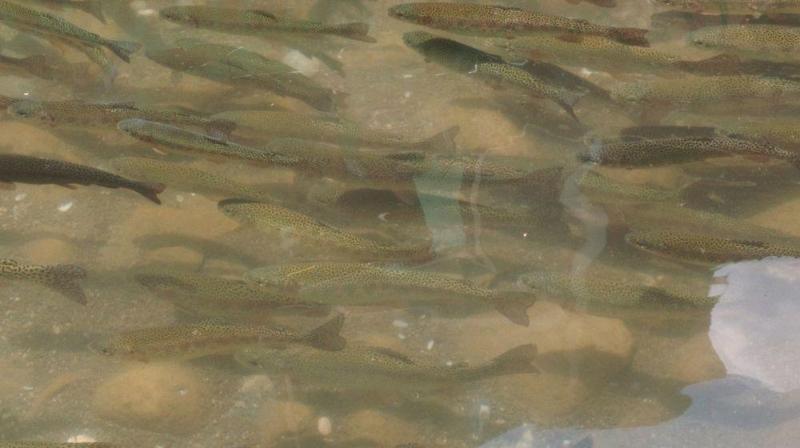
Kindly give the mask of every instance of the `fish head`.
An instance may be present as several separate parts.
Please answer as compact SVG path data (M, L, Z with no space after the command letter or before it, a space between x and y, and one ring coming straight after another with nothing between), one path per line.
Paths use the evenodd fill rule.
M247 199L235 198L220 200L217 207L222 213L231 218L238 220L246 216L249 209L261 203L260 202Z
M406 46L411 48L415 48L420 46L436 37L434 35L425 31L413 31L411 32L407 32L403 34L403 40Z
M42 102L30 100L19 100L8 106L8 112L15 117L27 119L38 119L45 122L52 123L55 121L51 114L49 114L46 107Z

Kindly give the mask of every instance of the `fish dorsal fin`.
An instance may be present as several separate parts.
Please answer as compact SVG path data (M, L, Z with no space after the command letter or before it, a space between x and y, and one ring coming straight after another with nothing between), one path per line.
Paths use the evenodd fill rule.
M245 11L245 15L250 15L254 16L268 19L276 21L280 20L278 18L278 17L273 14L269 12L264 10L251 9Z
M370 351L375 353L401 362L405 364L411 365L415 365L415 362L406 355L391 349L382 347L370 347Z

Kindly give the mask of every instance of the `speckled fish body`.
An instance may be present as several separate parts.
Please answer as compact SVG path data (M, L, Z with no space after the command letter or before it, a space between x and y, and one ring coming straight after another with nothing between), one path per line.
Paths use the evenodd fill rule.
M298 296L283 289L261 285L250 281L188 273L140 272L135 275L136 281L149 289L155 294L171 302L188 313L209 318L222 318L240 321L263 321L276 314L309 314L324 315L328 313L329 307L302 301Z
M83 268L73 265L57 265L49 266L24 264L12 259L0 259L0 280L17 280L34 282L47 287L61 294L65 297L80 304L87 304L86 296L79 282L87 277L87 273Z
M132 180L104 171L83 165L57 160L45 159L13 154L0 154L0 182L36 184L52 184L64 186L79 185L95 185L113 189L122 188L134 191L157 204L162 203L157 195L164 190L164 185L158 184L149 184Z
M480 287L466 280L458 279L441 273L395 266L365 263L328 263L302 263L264 268L252 271L247 275L259 282L288 286L297 285L298 294L311 301L345 305L393 305L408 306L416 303L437 304L471 303L493 307L514 323L527 326L529 322L526 310L536 300L531 296L524 297L520 294L502 292ZM387 302L374 292L382 291L385 296L390 291L398 292Z
M63 39L94 47L105 47L112 51L122 60L129 62L132 54L142 46L133 42L109 40L89 31L79 27L56 16L40 11L28 8L9 1L0 1L0 22L19 29L59 39Z
M218 206L223 213L242 224L252 226L260 230L268 232L281 232L292 236L302 241L313 242L330 245L361 259L374 261L383 260L413 260L422 261L430 259L432 255L430 245L412 246L405 246L384 244L363 238L357 235L325 224L307 215L276 205L238 199L228 199L220 202Z
M613 166L650 166L681 163L715 157L736 155L755 156L780 159L796 164L798 160L798 154L784 150L773 145L736 138L718 136L707 138L674 138L646 139L605 143L579 156L580 160Z
M721 263L745 260L756 260L772 256L800 257L800 248L776 244L765 241L727 238L713 235L673 231L637 231L626 234L626 240L635 247L661 255L688 261L704 263Z
M263 188L242 184L220 174L180 164L149 158L125 157L111 160L110 164L112 169L121 175L144 182L168 184L171 188L208 195L229 197L233 196L254 199L267 199L271 196Z
M788 60L800 60L800 29L787 26L763 24L723 25L702 28L691 33L688 40L695 46L731 53L739 54L757 59L763 59L784 62Z
M279 33L299 34L312 36L319 35L333 35L368 42L375 42L374 38L368 37L369 27L364 23L352 23L329 25L317 22L283 18L264 10L250 9L241 9L195 5L189 6L175 6L163 8L159 11L161 17L174 22L199 28L209 29L231 33L257 35Z
M536 357L536 347L532 345L518 346L481 365L471 366L464 364L443 364L415 361L405 355L386 348L353 345L336 352L316 352L298 347L289 347L284 351L255 348L247 348L235 354L236 360L249 369L258 369L273 373L285 373L303 380L354 389L417 388L427 390L443 387L453 383L465 383L498 376L518 374L536 374L539 370L532 364Z
M800 12L800 0L655 0L656 3L675 9L694 12L717 13L753 13L776 12Z
M645 36L647 31L642 29L605 27L582 20L541 14L532 11L500 6L465 3L433 2L398 4L389 9L389 15L395 18L430 27L463 34L502 37L514 37L527 34L547 32L561 34L572 34L578 37L585 35L601 35L629 45L648 46L649 44Z
M148 58L175 71L184 72L216 81L236 86L248 86L273 92L278 95L291 97L302 101L319 110L330 111L335 110L335 96L333 91L321 86L284 63L266 58L257 53L242 48L219 44L207 43L193 39L182 39L177 41L176 47L147 49L146 54Z
M144 142L170 149L175 149L197 154L204 154L211 157L220 157L244 160L272 166L284 167L297 163L296 159L277 153L241 145L223 138L217 137L166 124L135 118L120 121L117 125L118 129Z
M225 120L215 120L196 115L183 112L141 107L131 103L88 103L80 101L61 101L51 102L22 99L16 102L7 109L15 117L37 119L50 125L58 126L92 127L113 128L122 120L136 118L159 122L197 127L212 131L228 133L236 127L235 123Z
M343 317L339 315L317 328L305 334L289 328L257 325L203 323L150 328L126 332L91 345L92 350L103 355L146 361L160 359L192 359L217 354L228 354L248 345L271 345L281 347L291 344L305 344L316 348L333 350L340 349L345 345L339 333L343 323Z
M241 128L248 128L272 136L322 141L342 145L360 145L376 147L417 148L445 149L452 146L452 139L459 129L454 127L423 140L395 133L366 127L352 121L332 115L316 114L308 114L286 111L246 111L229 111L216 114L213 118L235 122Z

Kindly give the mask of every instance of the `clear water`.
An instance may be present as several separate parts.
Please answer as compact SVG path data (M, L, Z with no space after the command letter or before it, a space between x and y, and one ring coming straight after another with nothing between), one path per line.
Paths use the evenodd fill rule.
M563 167L559 176L542 183L496 186L488 179L442 184L423 173L411 184L419 193L436 191L439 197L366 195L330 204L327 193L365 186L354 180L325 181L286 170L206 157L137 141L111 126L91 128L15 118L8 112L0 123L4 153L33 155L110 169L115 157L146 157L211 171L266 192L320 221L387 244L430 244L436 252L430 261L391 268L431 272L486 288L537 297L527 312L528 326L515 324L489 306L468 307L458 293L420 304L417 291L370 284L358 290L382 304L352 306L352 289L335 290L324 297L346 318L342 334L349 346L369 345L395 350L432 369L463 362L479 366L517 345L535 344L539 374L522 373L466 382L445 379L434 386L398 373L365 392L359 390L359 378L312 365L318 379L245 367L233 360L237 345L213 356L140 360L107 356L89 348L117 334L138 329L201 322L236 324L249 319L188 314L135 280L134 274L146 269L244 280L253 269L300 261L353 260L348 253L283 232L262 232L221 214L217 202L231 195L198 190L167 175L160 207L127 190L19 184L0 194L0 256L35 265L73 264L86 268L88 304L81 306L34 282L6 281L0 295L0 441L98 441L144 447L314 446L580 447L796 446L798 437L798 259L763 256L699 263L640 250L624 240L630 231L672 231L798 247L796 170L781 160L737 156L645 167L608 167L580 162L576 156L631 126L654 123L651 113L663 124L732 128L743 123L797 120L791 94L723 101L711 96L688 107L616 104L585 96L574 105L579 125L553 102L489 84L434 63L404 45L402 33L425 28L387 16L395 0L103 1L107 24L78 10L18 1L55 14L104 36L140 42L148 49L169 47L180 37L239 47L285 62L323 86L343 93L336 113L362 125L418 140L457 125L456 154L521 170ZM157 108L177 107L208 115L233 110L286 110L316 113L307 103L260 90L174 72L137 52L128 65L109 54L117 74L113 81L82 54L3 25L1 54L19 57L40 54L78 74L47 81L6 67L0 74L0 95L49 101L73 99L101 103L133 102ZM159 19L158 8L190 4L265 9L283 17L368 22L375 44L334 38L296 42L198 29ZM645 1L620 0L614 9L555 1L494 2L603 24L650 29L651 46L683 60L703 60L720 52L689 45L685 23L650 20L653 14L667 10ZM608 90L625 83L684 80L691 75L658 66L638 66L631 56L588 58L581 53L548 60ZM519 62L547 51L525 51L525 40L468 36L426 30ZM326 317L276 313L267 323L306 330L325 322ZM678 290L716 304L703 307L674 307L659 301L665 291ZM470 214L455 211L452 197L517 213L505 222L472 205ZM266 146L272 137L239 129L226 138L255 147ZM342 74L298 50L322 51L341 64ZM561 286L523 281L542 271L562 276ZM626 295L631 287L647 300L632 305ZM602 174L611 193L591 181ZM350 148L382 154L400 149Z

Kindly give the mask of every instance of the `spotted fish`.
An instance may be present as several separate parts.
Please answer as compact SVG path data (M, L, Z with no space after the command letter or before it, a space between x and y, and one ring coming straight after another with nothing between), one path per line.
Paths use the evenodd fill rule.
M528 344L516 347L483 364L474 367L463 363L451 364L442 364L416 361L401 353L385 348L366 346L349 345L342 350L326 352L309 350L299 347L289 347L285 350L277 350L257 348L245 348L235 354L236 360L247 368L263 370L270 373L284 373L305 381L360 390L382 390L386 388L429 391L499 376L521 374L535 374L540 371L532 364L537 354L536 346Z
M525 326L529 324L527 310L536 300L531 294L498 291L480 287L466 280L457 279L441 273L374 263L321 262L317 263L302 263L269 267L251 271L248 276L258 281L290 288L296 285L298 294L311 301L345 305L400 305L404 307L415 303L456 305L460 303L486 305L494 308L514 323ZM396 292L388 301L380 297L390 295L390 291ZM382 290L381 294L374 293Z
M231 33L257 35L279 33L310 35L333 35L366 42L374 43L375 39L368 36L369 26L364 23L350 23L331 25L311 21L295 20L279 17L272 13L264 10L250 9L245 10L241 9L195 5L188 6L175 6L163 8L159 11L160 16L170 21L199 28L209 29Z
M646 36L647 30L632 28L617 28L598 25L584 20L540 14L533 11L500 6L465 3L437 2L421 2L396 5L389 9L389 15L395 18L434 28L462 34L503 37L514 37L527 34L544 33L552 33L579 38L583 35L600 35L629 45L649 46Z
M248 225L260 230L271 233L278 232L289 235L302 241L326 244L347 252L363 260L403 260L424 261L432 258L432 250L428 244L413 246L397 245L381 243L361 237L353 233L333 227L319 221L308 215L276 205L240 199L227 199L219 202L218 207L226 215L244 225Z
M83 268L73 265L56 265L52 266L36 265L27 265L11 259L0 259L0 280L20 280L34 282L45 286L61 294L72 301L85 305L87 301L86 296L79 282L88 276Z
M106 47L126 62L130 62L130 56L140 48L141 44L133 42L109 40L75 25L51 14L29 8L10 1L0 1L0 21L10 26L24 31L31 32L53 38L66 40L91 47Z
M187 360L217 354L229 354L246 345L270 345L283 347L289 344L302 344L324 350L338 350L344 347L345 341L339 334L344 321L342 314L337 316L309 332L303 333L288 328L256 325L230 325L211 323L192 324L150 328L126 332L92 344L90 348L101 355L146 361L167 358Z
M635 231L626 235L626 241L636 247L654 253L683 260L704 263L722 263L766 258L772 256L800 257L800 248L776 244L766 241L727 238L715 235L685 232L681 231Z

